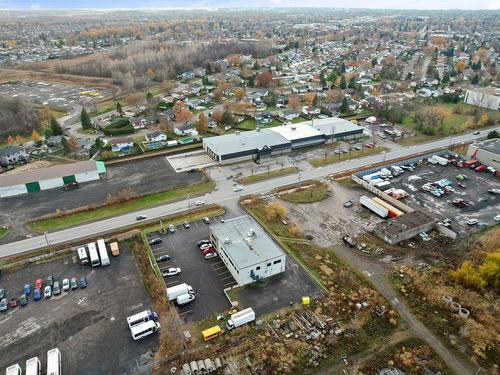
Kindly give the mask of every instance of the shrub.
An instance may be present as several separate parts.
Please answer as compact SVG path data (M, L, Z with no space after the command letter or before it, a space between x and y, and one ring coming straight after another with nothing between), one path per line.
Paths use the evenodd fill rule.
M134 128L130 122L131 121L127 118L119 118L111 123L106 127L103 130L104 134L109 135L119 135L130 134L134 132Z

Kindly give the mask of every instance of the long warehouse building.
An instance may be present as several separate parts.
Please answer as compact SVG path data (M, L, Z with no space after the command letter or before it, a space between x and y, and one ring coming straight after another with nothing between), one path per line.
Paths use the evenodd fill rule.
M203 139L203 147L209 156L220 164L232 163L247 160L258 161L263 158L282 154L298 149L341 140L351 139L363 136L363 128L347 120L332 117L330 118L307 121L289 125L284 125L271 128L265 128L249 131L211 137Z
M39 191L62 187L67 184L74 183L82 183L100 179L106 171L104 163L100 161L89 160L66 164L57 165L45 168L42 168L24 172L15 173L0 175L0 198L22 195Z

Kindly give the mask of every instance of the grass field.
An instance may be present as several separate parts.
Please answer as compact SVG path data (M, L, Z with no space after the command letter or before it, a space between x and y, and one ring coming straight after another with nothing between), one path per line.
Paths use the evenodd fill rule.
M243 130L252 130L256 129L256 122L253 118L249 118L236 125L235 128ZM260 128L268 128L278 126L282 124L281 122L275 119L269 124L265 124L260 126Z
M374 148L364 148L364 150L356 151L352 151L349 155L349 153L336 154L330 155L324 158L313 159L309 161L312 166L317 167L336 163L341 162L347 160L358 158L385 151L388 149L384 147L376 147Z
M6 227L2 226L1 228L0 226L0 239L1 239L8 233L9 229L10 228Z
M328 186L319 182L316 186L297 190L297 191L286 194L280 196L280 199L284 200L291 203L301 204L306 203L311 203L320 201L326 198L328 194Z
M142 209L152 207L179 199L183 199L189 194L191 197L212 191L216 185L211 181L200 183L148 195L117 204L107 205L97 208L62 216L51 218L37 220L28 224L31 230L41 233L48 231L52 231L114 216Z
M254 183L273 178L290 174L297 173L298 169L297 167L286 167L284 168L278 169L267 172L255 174L252 176L248 176L237 178L237 182L244 185Z

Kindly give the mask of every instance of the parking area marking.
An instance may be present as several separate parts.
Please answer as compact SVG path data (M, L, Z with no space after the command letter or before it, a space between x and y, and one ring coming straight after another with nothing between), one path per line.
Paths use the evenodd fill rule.
M179 312L179 315L182 316L186 314L190 313L194 310L190 309L192 310L188 310L181 312Z

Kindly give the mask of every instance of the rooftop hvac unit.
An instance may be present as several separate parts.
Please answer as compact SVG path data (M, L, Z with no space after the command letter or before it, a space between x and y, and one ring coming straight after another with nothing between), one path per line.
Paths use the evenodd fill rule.
M224 239L224 243L226 244L230 244L231 243L231 239L232 238L228 237Z
M294 131L296 130L296 127L295 126L291 126L291 130Z
M253 228L249 228L247 233L249 237L255 237L256 235L256 233L254 229Z

